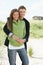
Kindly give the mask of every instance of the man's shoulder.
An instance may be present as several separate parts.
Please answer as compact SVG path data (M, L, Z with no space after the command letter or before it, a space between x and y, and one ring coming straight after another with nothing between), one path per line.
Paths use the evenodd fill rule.
M23 18L24 22L29 23L29 21L25 18Z

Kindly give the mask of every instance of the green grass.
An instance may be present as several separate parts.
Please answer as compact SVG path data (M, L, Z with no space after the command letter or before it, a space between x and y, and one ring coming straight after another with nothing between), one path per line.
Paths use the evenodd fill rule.
M3 44L6 36L3 30L4 23L2 22L0 22L0 46Z
M30 37L37 38L43 38L43 20L31 20L30 23Z
M31 58L33 54L33 50L31 46L28 50L29 55Z

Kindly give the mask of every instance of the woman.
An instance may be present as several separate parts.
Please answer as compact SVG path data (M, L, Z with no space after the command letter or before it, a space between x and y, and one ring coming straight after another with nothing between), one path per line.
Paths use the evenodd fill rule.
M16 65L16 53L17 51L21 59L22 63L22 65L28 65L28 59L26 51L24 45L24 43L26 40L22 38L25 36L25 25L24 21L19 19L19 11L17 9L13 9L11 12L10 16L7 20L7 26L10 31L12 31L12 36L8 36L9 41L8 52L8 56L10 64L11 65Z

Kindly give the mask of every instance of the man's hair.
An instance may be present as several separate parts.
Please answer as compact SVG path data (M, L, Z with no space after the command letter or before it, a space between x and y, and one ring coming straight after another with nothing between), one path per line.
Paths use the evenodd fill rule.
M26 9L26 7L24 6L20 6L18 9L18 10L23 9L27 10Z

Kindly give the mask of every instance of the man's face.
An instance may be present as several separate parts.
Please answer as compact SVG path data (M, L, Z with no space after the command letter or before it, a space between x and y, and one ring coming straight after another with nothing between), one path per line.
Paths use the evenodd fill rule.
M26 11L25 9L20 9L19 11L21 19L22 18L24 18Z

